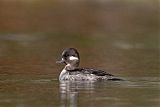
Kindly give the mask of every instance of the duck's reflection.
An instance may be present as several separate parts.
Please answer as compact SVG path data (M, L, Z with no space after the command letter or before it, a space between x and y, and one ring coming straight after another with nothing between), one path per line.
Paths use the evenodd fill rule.
M90 93L90 94L94 92L94 83L88 82L71 82L67 81L69 82L63 81L65 82L60 82L60 86L59 90L60 88L60 93L61 107L77 107L78 105L77 106L78 99L79 91L83 91L84 90L88 92L86 93Z

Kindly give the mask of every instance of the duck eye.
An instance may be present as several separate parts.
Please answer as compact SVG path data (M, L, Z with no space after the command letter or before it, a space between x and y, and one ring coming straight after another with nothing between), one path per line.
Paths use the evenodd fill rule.
M63 57L66 58L70 55L67 54L64 54Z

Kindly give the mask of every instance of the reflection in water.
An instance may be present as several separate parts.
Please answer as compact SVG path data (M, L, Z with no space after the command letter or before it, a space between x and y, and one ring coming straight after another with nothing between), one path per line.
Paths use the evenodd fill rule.
M144 104L145 105L141 107L145 107L147 106L149 107L153 105L157 105L158 101L160 101L156 98L159 98L157 94L156 93L160 90L158 89L159 79L156 77L139 77L135 78L127 78L127 80L125 81L121 81L117 82L113 81L93 82L61 82L59 85L60 99L61 103L61 107L85 107L83 106L92 107L98 107L98 106L102 107L106 107L106 105L110 107L116 107L114 106L123 107L127 107L129 106L134 107L138 105Z
M70 91L69 89L70 87L68 83L64 83L60 84L60 89L61 97L60 95L61 101L61 105L62 103L61 107L64 107L68 105L70 107L77 107L77 103L78 91L77 93L75 89L75 91Z
M88 91L90 92L88 93L93 93L94 91L94 83L90 82L74 82L64 81L60 83L60 93L61 107L78 107L78 103L77 105L78 101L78 90L83 89L87 90Z

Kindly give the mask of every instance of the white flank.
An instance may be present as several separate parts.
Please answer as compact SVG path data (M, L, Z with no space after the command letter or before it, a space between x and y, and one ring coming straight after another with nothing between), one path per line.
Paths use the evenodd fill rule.
M71 56L70 55L69 60L78 60L78 57Z

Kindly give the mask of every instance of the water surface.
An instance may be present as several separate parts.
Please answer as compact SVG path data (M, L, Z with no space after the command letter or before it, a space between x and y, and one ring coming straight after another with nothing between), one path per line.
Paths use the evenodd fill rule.
M1 51L0 70L0 105L3 107L38 107L85 107L83 106L91 107L95 107L99 106L104 107L108 106L113 107L122 107L127 106L136 107L134 106L143 107L159 107L160 92L159 94L160 88L159 69L158 48L147 47L148 43L149 42L143 43L144 47L136 47L131 43L124 43L130 47L126 48L122 48L124 44L116 46L120 40L114 39L114 37L98 37L99 40L95 40L92 37L91 40L95 44L86 43L86 44L79 42L82 38L82 40L86 39L90 40L87 36L82 36L74 35L78 38L76 43L70 43L69 41L74 39L72 37L68 40L64 37L58 34L51 34L52 36L45 34L4 34L0 36ZM99 82L91 83L93 82L60 83L58 80L58 76L64 65L58 65L54 62L60 58L61 53L64 48L62 44L68 43L67 48L73 45L80 51L81 59L81 67L90 67L104 70L125 79L125 81L121 81L117 82L113 81ZM57 38L59 42L60 41L65 41L60 45L58 46ZM123 40L123 43L127 40ZM85 45L85 48L82 47Z

